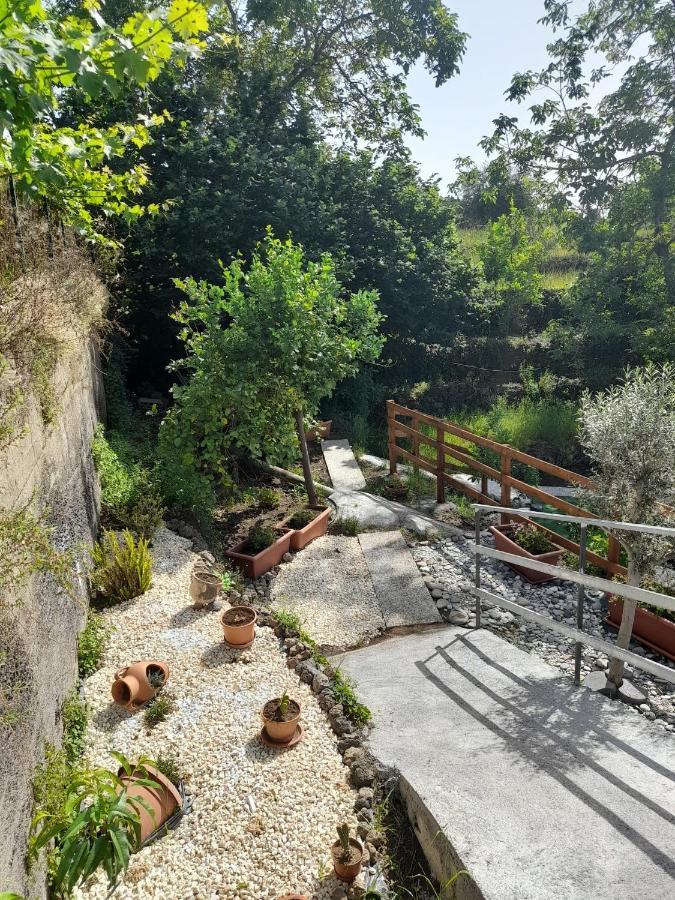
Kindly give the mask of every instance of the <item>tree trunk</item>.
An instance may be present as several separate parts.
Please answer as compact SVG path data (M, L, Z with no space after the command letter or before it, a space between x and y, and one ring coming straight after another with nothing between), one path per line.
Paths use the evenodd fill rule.
M619 648L624 649L628 648L632 632L637 602L623 597L623 612L616 643ZM624 662L618 659L611 659L607 677L612 684L615 690L619 688L623 682ZM641 578L639 573L631 556L629 554L628 567L628 575L627 584L639 587Z
M300 444L302 459L302 466L306 489L310 506L318 506L318 500L316 491L312 476L305 432L303 415L301 410L297 410L295 415L296 417L296 428Z

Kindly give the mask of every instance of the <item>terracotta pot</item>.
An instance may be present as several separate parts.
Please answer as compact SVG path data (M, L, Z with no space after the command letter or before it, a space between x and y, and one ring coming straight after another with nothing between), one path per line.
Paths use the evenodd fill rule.
M241 606L233 606L229 609L223 612L221 618L224 634L224 639L227 644L234 647L248 645L255 639L255 624L257 620L257 611L249 606ZM248 612L250 620L242 624L232 623L227 620L236 618L237 614L241 615L242 611Z
M162 671L164 678L162 688L166 683L169 677L169 668L167 662L160 660L147 659L136 662L129 666L120 669L115 673L114 680L111 690L112 696L116 703L127 708L132 708L142 705L155 696L159 688L154 688L149 679L149 672L154 666Z
M291 529L290 550L294 552L301 550L315 539L327 533L330 514L330 508L321 506L311 506L307 507L318 512L318 513L311 522L302 528L298 529ZM291 517L287 517L282 524L282 527L289 527L288 522Z
M341 880L347 882L353 882L358 875L361 869L363 861L363 848L360 842L354 838L350 838L350 845L361 853L358 862L344 864L340 859L342 849L340 841L336 841L331 848L334 870L337 877Z
M490 526L490 531L495 539L496 549L526 558L554 565L558 565L564 553L563 548L541 554L533 554L523 548L509 537L513 530L513 525ZM511 568L531 583L539 584L554 580L554 576L508 563Z
M190 588L190 595L196 608L202 608L208 605L218 598L221 590L221 582L217 575L204 571L194 570L191 575Z
M248 541L244 541L239 543L226 552L226 556L241 568L250 579L256 579L280 563L283 557L290 550L291 530L286 530L273 544L256 554L251 554L246 552Z
M675 623L663 618L650 610L638 606L636 610L632 634L632 638L649 648L675 662ZM614 628L619 628L623 612L623 598L613 598L609 602L609 611L605 622Z
M151 809L147 809L141 803L135 804L134 809L140 817L141 839L141 844L172 815L182 804L182 798L176 787L160 772L155 767L147 766L147 777L142 771L130 776L124 775L124 769L120 768L118 774L127 791L127 797L132 798L137 798L145 803ZM158 783L152 787L138 783L138 778L149 778Z
M289 742L295 734L301 715L301 709L299 704L295 701L290 701L296 705L298 710L297 714L288 720L283 722L276 721L268 715L265 711L270 703L279 703L280 698L275 698L266 704L262 712L262 716L268 738L274 743L285 744Z
M278 899L281 900L308 900L307 895L302 895L298 893L292 893L283 896Z
M330 436L332 425L332 420L328 420L320 422L313 428L306 431L305 436L307 441L327 440Z

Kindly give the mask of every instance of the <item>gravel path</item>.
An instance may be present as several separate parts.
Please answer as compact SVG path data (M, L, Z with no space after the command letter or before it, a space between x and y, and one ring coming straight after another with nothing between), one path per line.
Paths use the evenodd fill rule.
M102 668L85 682L84 691L91 710L86 756L87 763L113 767L110 748L122 751L131 758L141 754L174 756L179 760L194 807L176 830L133 856L129 869L114 894L115 900L143 898L270 900L295 889L328 900L337 886L329 857L337 823L348 821L355 828L354 793L345 780L349 773L337 751L336 740L312 692L288 666L272 629L259 628L252 648L240 655L225 648L217 613L192 610L188 594L190 569L195 559L188 541L163 528L154 541L154 587L143 596L104 613L114 629ZM144 726L142 712L131 715L111 704L110 687L115 669L126 663L149 657L166 658L172 670L167 688L177 699L177 710L149 733ZM269 751L259 743L260 711L265 701L286 690L301 703L305 738L292 752ZM105 878L97 876L88 887L75 893L78 898L105 898Z
M423 541L412 546L411 550L429 590L444 618L454 624L475 626L474 600L470 593L474 575L474 557L470 549L468 538L458 537L434 542ZM484 559L482 563L482 582L486 589L566 624L576 627L577 585L557 580L543 585L530 585L502 562ZM484 610L481 620L483 626L493 629L503 637L536 655L570 675L574 672L574 642L520 619L509 611L493 607ZM670 731L675 731L675 693L672 686L662 680L626 665L627 676L648 694L648 702L640 706L639 711L647 718ZM601 638L613 640L617 632L604 626L605 604L601 599L586 603L584 630ZM582 659L582 675L596 669L605 669L608 664L607 655L585 646ZM672 664L635 642L631 642L631 651L672 666ZM494 545L494 540L484 533L484 544Z
M384 629L385 624L358 538L327 535L316 540L295 556L292 562L282 567L272 586L273 606L294 612L301 620L317 643L342 649L355 647L374 637Z

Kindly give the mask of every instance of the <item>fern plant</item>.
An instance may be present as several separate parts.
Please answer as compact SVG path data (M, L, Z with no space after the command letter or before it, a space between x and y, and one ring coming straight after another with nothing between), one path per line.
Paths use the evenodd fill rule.
M93 570L91 576L93 587L109 600L120 602L134 598L142 594L152 586L152 560L147 539L141 538L136 540L130 530L126 530L119 535L112 531L105 531L102 540L96 543L92 550Z

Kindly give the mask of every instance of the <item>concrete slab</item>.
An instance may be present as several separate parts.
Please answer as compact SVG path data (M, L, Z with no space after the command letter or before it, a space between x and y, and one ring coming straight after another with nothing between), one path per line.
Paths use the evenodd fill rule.
M363 533L358 537L368 566L373 584L387 628L418 624L441 623L441 618L400 531Z
M612 900L618 898L661 900L675 896L675 809L674 738L629 708L571 684L557 671L489 632L449 628L392 639L340 657L341 669L355 679L359 696L374 713L371 749L380 760L401 770L403 793L437 877L442 881L461 866L471 874L457 879L455 897L494 900Z
M348 441L344 439L321 440L321 447L333 486L337 489L361 490L366 487L365 479Z

